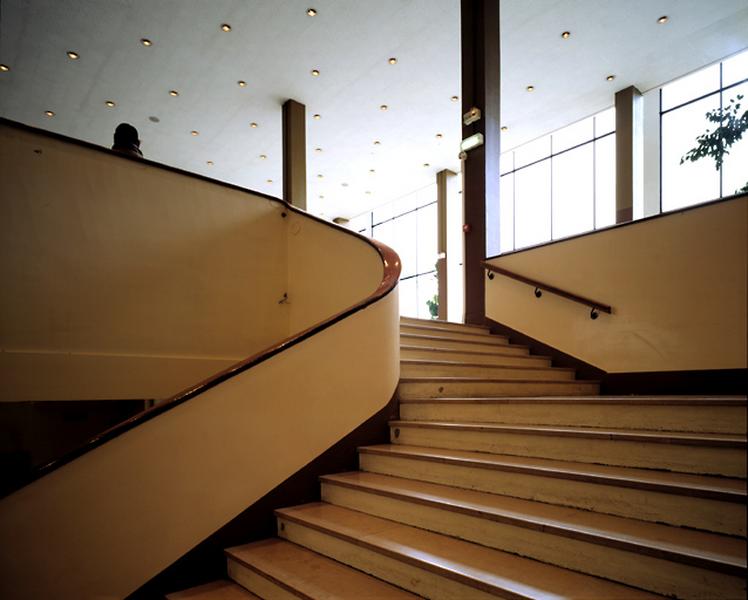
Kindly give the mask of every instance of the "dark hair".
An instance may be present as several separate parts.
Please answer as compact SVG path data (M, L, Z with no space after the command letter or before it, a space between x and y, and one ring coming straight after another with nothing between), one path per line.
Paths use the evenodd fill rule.
M139 146L138 130L135 127L128 123L122 123L117 126L114 135L114 146Z

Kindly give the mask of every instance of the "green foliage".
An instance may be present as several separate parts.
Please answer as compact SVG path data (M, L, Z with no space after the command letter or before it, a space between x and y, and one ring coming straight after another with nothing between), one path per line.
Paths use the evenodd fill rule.
M433 299L427 300L427 304L431 318L434 319L438 318L438 310L439 306L438 295L433 295Z
M738 94L737 99L731 99L726 107L707 112L705 116L708 122L718 124L714 131L707 129L705 133L696 138L697 146L688 151L680 160L680 164L689 161L694 162L705 157L713 158L715 162L715 167L718 171L722 166L725 155L729 154L729 148L734 144L742 139L743 135L748 129L748 109L740 113L742 96ZM748 192L748 182L746 185L735 193Z

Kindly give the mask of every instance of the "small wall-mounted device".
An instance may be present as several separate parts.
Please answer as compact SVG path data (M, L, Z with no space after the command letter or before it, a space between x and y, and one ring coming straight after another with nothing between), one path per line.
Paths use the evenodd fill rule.
M463 124L467 126L481 119L481 111L478 107L473 107L463 115Z
M483 145L484 141L483 134L477 133L463 140L460 145L461 154L466 153L471 150L479 146Z

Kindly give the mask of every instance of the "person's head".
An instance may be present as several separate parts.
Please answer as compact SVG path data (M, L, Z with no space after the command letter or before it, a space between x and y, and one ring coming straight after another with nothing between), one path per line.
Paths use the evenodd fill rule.
M128 123L120 123L117 127L114 134L114 147L125 147L132 146L139 147L140 141L138 137L138 133L136 128Z

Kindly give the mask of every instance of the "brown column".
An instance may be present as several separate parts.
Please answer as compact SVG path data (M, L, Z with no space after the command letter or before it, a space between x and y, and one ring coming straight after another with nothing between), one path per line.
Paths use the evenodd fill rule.
M499 252L499 166L500 144L500 28L498 0L461 0L462 89L462 113L466 113L475 107L481 111L481 119L462 128L463 140L479 132L484 138L484 144L469 151L463 162L463 194L465 225L465 322L472 324L483 324L485 317L485 273L480 261Z
M283 199L304 211L307 207L306 188L306 138L305 105L290 99L283 104L282 116L283 150Z
M634 85L619 91L615 95L616 127L616 224L633 220L633 207L635 194L639 193L641 151L641 93Z
M448 295L447 292L448 286L447 263L447 213L448 191L448 179L456 174L446 169L438 172L436 176L437 192L437 250L438 256L436 265L438 281L438 298L439 302L438 315L439 320L447 320Z

